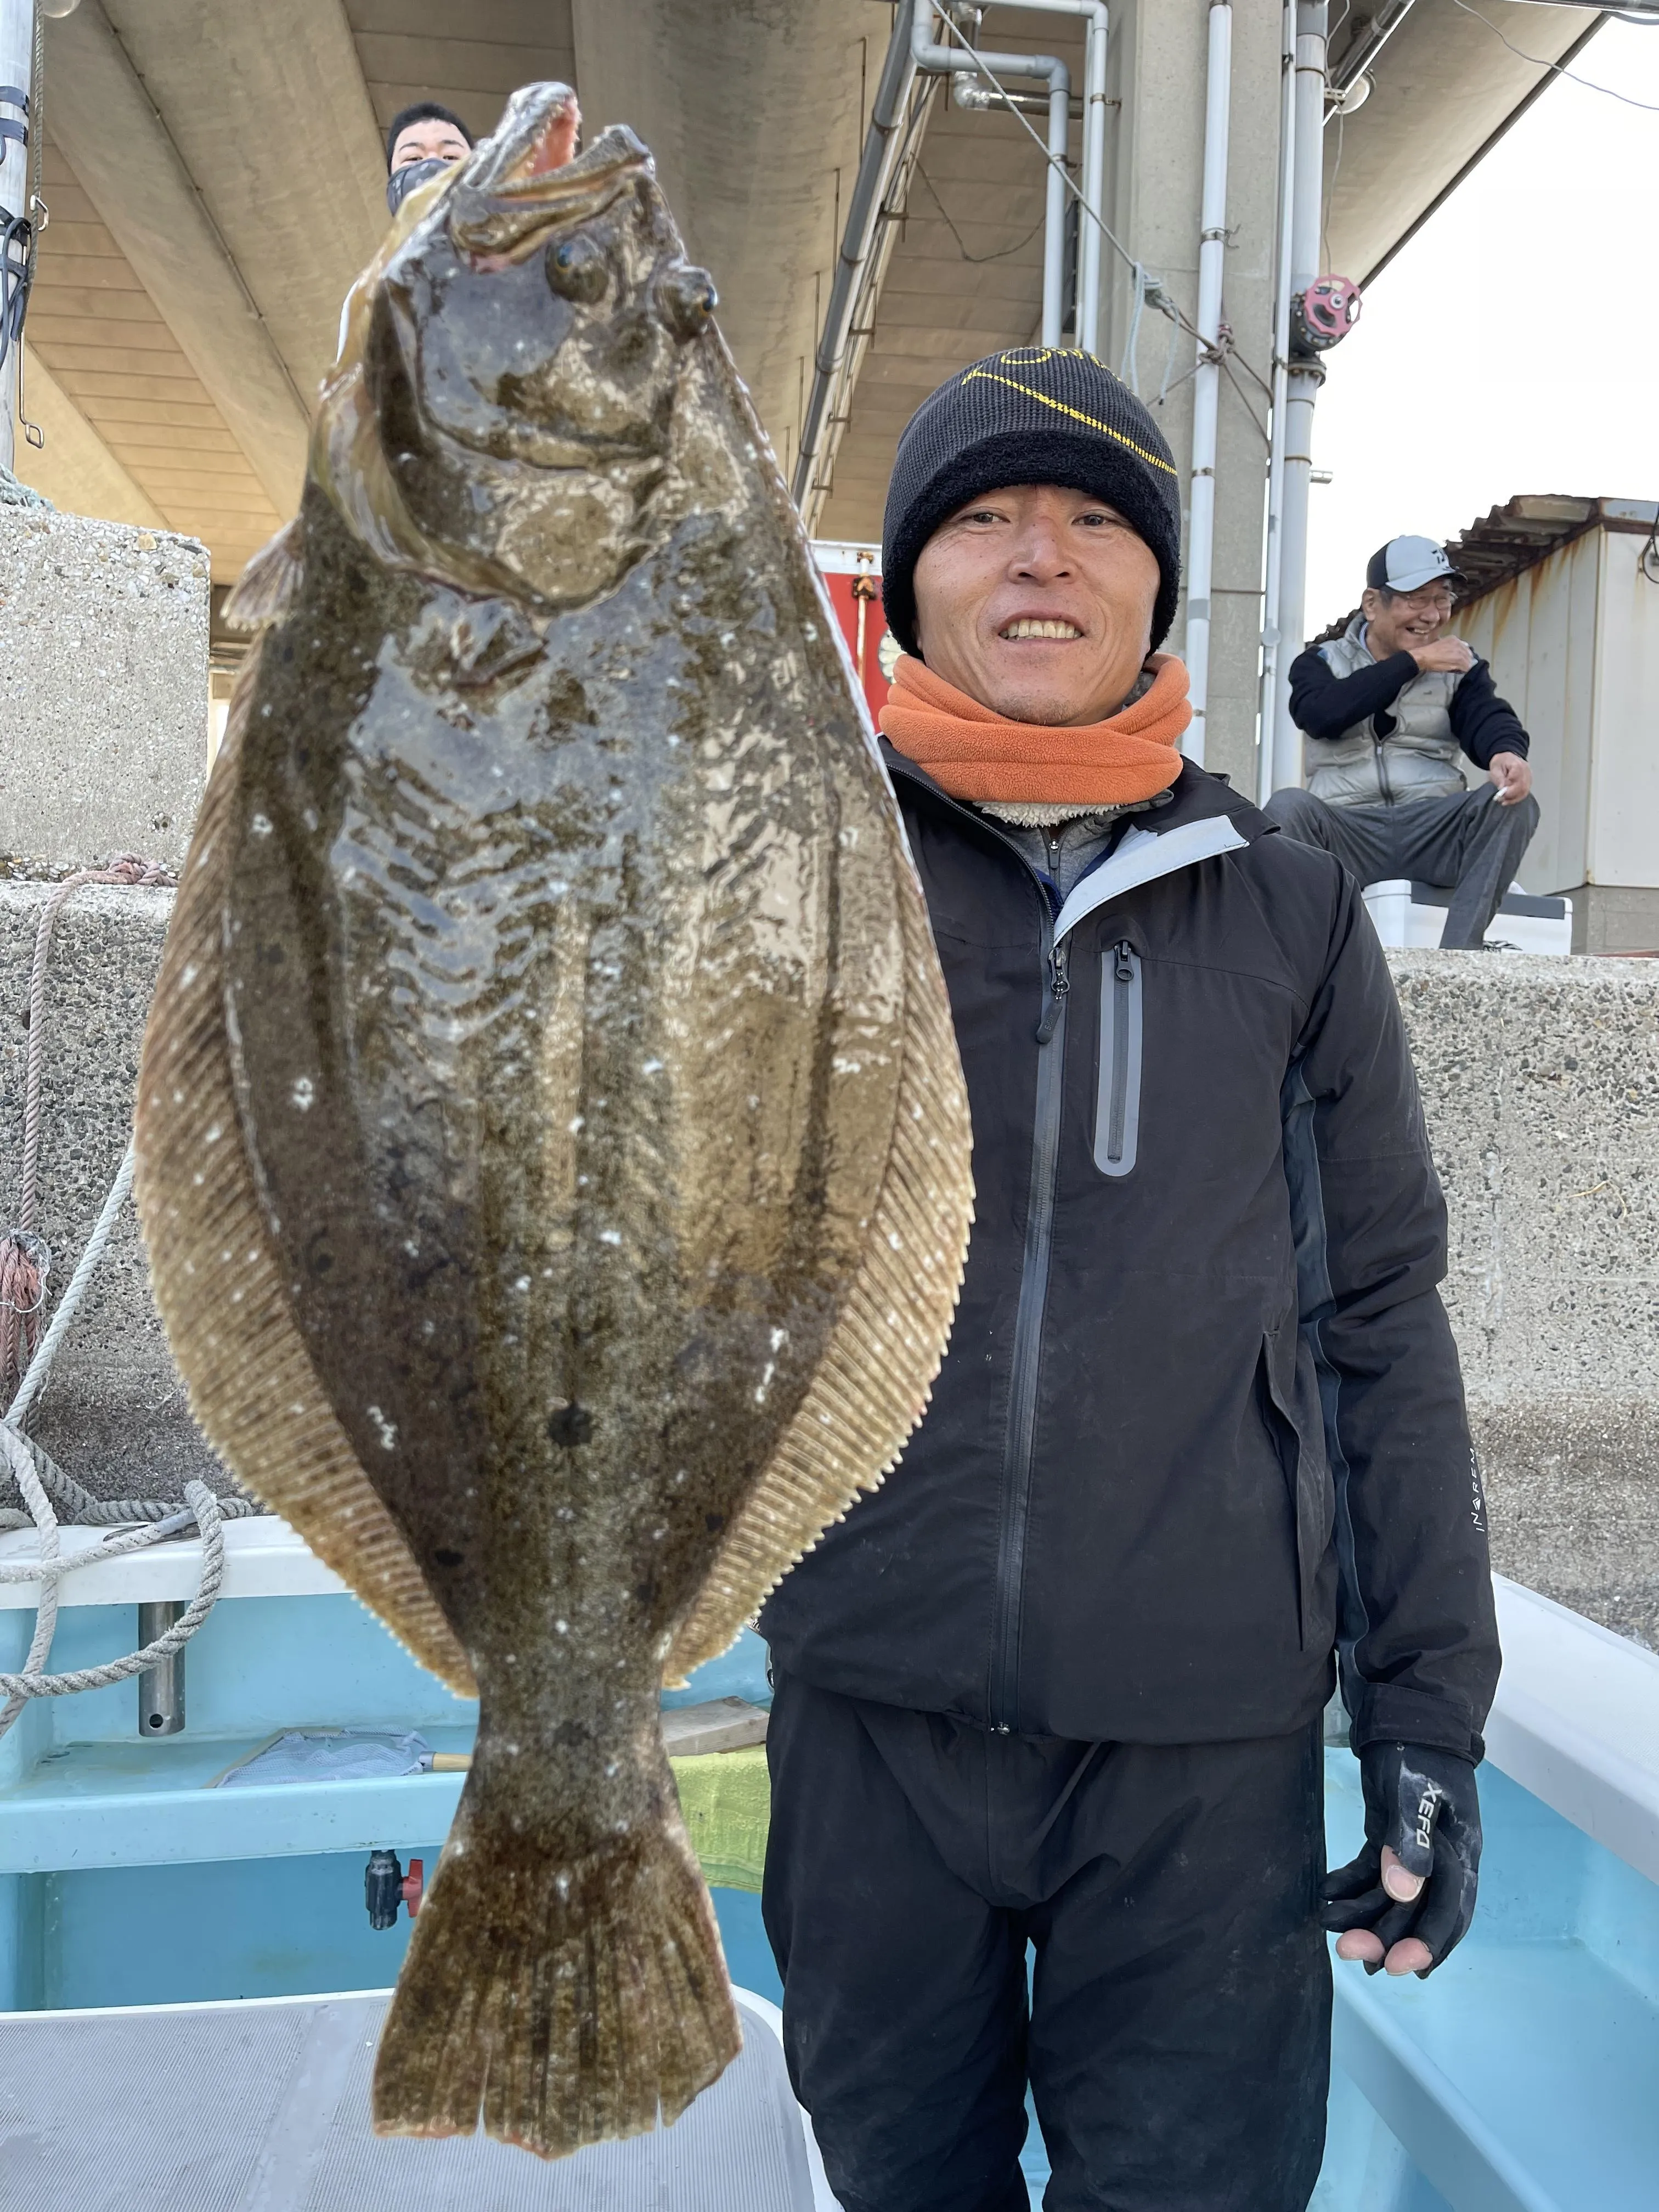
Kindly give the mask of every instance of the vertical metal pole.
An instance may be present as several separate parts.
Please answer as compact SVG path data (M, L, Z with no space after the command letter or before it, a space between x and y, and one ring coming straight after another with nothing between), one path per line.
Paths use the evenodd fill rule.
M1103 234L1109 19L1103 6L1088 20L1085 52L1081 191L1084 204L1079 215L1078 344L1087 353L1098 353L1101 307Z
M33 0L0 0L0 221L28 214L30 160L27 102L32 89ZM9 471L13 465L20 336L8 347L3 364L0 364L0 467ZM8 297L21 272L24 256L19 245L8 248L3 298Z
M169 1735L181 1732L185 1726L185 1650L181 1650L138 1675L137 1733L147 1738ZM138 1608L138 1646L141 1650L166 1633L184 1613L185 1606L174 1601L142 1602Z
M1061 344L1064 314L1064 260L1066 190L1066 166L1069 134L1069 79L1050 78L1048 96L1048 164L1046 186L1042 343L1056 349Z
M1219 342L1225 248L1231 90L1232 13L1229 0L1212 0L1210 7L1206 123L1202 178L1197 318L1200 365L1195 374L1188 569L1185 653L1193 719L1182 750L1200 766L1205 760L1214 536L1215 485L1220 371Z
M1307 570L1307 532L1314 407L1324 369L1316 362L1292 361L1288 376L1279 601L1279 662L1273 724L1273 788L1301 785L1302 739L1289 714L1288 666L1304 636ZM1295 63L1295 173L1292 198L1291 291L1301 294L1319 275L1328 7L1325 0L1298 0Z
M1295 106L1296 0L1284 0L1273 361L1272 422L1268 477L1263 621L1263 657L1259 719L1257 801L1264 805L1273 788L1274 729L1279 696L1280 638L1279 617L1291 263L1292 205L1296 166Z

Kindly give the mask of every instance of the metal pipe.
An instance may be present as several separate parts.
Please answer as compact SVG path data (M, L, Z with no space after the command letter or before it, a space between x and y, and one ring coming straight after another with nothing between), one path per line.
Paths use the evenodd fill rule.
M1264 805L1273 791L1274 759L1273 731L1279 695L1280 574L1283 536L1283 501L1291 280L1292 210L1296 156L1294 121L1296 0L1285 0L1282 14L1281 85L1270 438L1257 774L1257 803Z
M1346 94L1376 61L1383 46L1410 12L1416 0L1385 0L1345 51L1337 70L1328 74L1328 91L1332 96ZM1326 122L1340 111L1340 99L1334 98L1325 117Z
M1058 347L1062 336L1066 179L1071 76L1066 64L1056 57L970 51L935 42L932 34L937 0L913 0L910 52L917 70L925 73L953 76L970 71L981 76L1042 78L1048 85L1048 161L1042 343ZM1075 3L1054 12L1081 12ZM1012 0L1013 5L1031 5L1033 0Z
M9 221L30 217L30 139L28 103L33 87L33 0L0 0L0 238ZM14 462L15 404L22 338L21 329L11 333L0 330L5 356L0 366L0 467L9 471ZM27 255L21 242L14 240L3 247L6 266L0 272L0 313L9 306L14 286L20 282Z
M1298 650L1304 633L1307 572L1307 535L1313 418L1317 391L1325 373L1318 361L1291 359L1287 380L1278 619L1280 662L1274 702L1273 789L1301 785L1302 738L1290 716L1286 659ZM1305 291L1319 274L1322 173L1322 143L1328 0L1297 0L1294 104L1295 173L1293 181L1290 287L1292 295Z
M1193 720L1182 750L1200 766L1205 761L1219 390L1221 363L1219 347L1225 249L1231 95L1232 13L1229 0L1210 0L1206 119L1202 176L1197 315L1200 362L1195 376L1190 493L1185 653Z
M1103 285L1107 67L1109 18L1106 6L1102 4L1090 8L1086 48L1082 190L1083 208L1079 221L1078 343L1089 354L1098 353Z
M185 1652L182 1649L138 1675L137 1733L149 1739L181 1733L185 1726ZM185 1610L183 1603L167 1601L141 1603L138 1607L138 1650L156 1640L175 1624Z
M1081 202L1074 307L1075 343L1084 350L1097 354L1103 288L1102 270L1104 238L1105 141L1109 15L1106 0L1001 0L1001 4L1030 12L1071 15L1084 20L1085 33L1079 198ZM1048 149L1051 156L1049 223L1054 222L1055 173L1052 163L1056 140L1051 124ZM1064 220L1065 185L1060 185L1060 221Z
M834 386L843 363L859 293L878 240L883 212L902 145L911 93L916 76L912 26L899 10L878 83L841 245L836 272L815 358L812 386L803 419L793 489L797 506L805 506L823 438Z

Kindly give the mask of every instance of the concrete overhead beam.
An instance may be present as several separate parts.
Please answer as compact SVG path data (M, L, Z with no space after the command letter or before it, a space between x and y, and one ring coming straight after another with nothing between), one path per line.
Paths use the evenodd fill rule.
M295 511L302 482L308 435L307 410L239 274L170 134L97 0L82 0L74 14L48 24L46 85L52 130L105 224L143 284L281 514ZM197 96L211 101L216 88L207 79Z
M1596 28L1602 18L1580 7L1515 4L1513 0L1482 0L1480 15L1421 2L1388 40L1372 71L1375 90L1352 116L1327 125L1324 138L1328 250L1331 269L1367 283L1439 200L1551 80L1548 68Z
M223 0L104 0L106 13L166 125L264 318L265 327L308 406L334 357L341 300L380 244L387 224L383 149L349 26L339 0L260 0L258 6L226 6Z
M45 433L45 447L36 448L20 433L17 442L15 473L62 511L161 530L167 527L167 522L32 349L25 349L24 400L29 417Z
M886 10L832 0L751 0L740 9L713 0L572 0L577 82L587 135L612 122L629 123L651 148L691 257L712 270L722 299L718 319L787 472L839 245L840 230L862 148L867 99L873 94L890 31Z

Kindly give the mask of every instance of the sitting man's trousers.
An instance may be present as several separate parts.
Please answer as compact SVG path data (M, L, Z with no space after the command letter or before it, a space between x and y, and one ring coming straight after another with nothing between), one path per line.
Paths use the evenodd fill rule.
M1537 802L1530 797L1508 805L1497 803L1496 787L1488 781L1468 792L1398 803L1333 806L1302 789L1286 788L1273 794L1263 811L1285 834L1333 853L1362 887L1389 879L1408 878L1453 891L1439 943L1443 949L1478 949L1540 820Z
M774 1800L764 1886L764 1921L783 1980L787 2062L843 2212L1029 2212L1020 2162L1028 2081L1053 2169L1045 2212L1304 2212L1322 2160L1329 2057L1330 1969L1316 1902L1323 1856L1322 1739L1317 1723L1285 1738L1189 1747L1097 1745L993 1733L946 1718L843 1698L780 1674L767 1741Z

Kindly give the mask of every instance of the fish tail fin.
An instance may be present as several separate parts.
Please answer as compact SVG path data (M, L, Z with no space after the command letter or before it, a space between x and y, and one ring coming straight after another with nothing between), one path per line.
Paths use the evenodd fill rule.
M742 2041L710 1898L677 1812L606 1838L577 1858L523 1814L493 1815L473 1794L473 1777L418 1919L378 2051L372 2105L376 2132L428 2136L484 2131L549 2158L672 2122L737 2054Z

